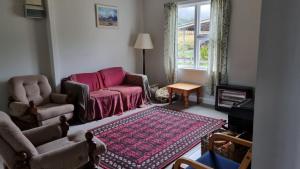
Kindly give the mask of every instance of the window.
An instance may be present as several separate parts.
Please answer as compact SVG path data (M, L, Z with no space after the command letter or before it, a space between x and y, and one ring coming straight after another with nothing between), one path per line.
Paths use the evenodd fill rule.
M176 58L177 68L183 68L198 69L207 70L208 66L208 48L209 38L208 38L210 26L210 1L204 1L204 2L189 4L179 5L178 8L177 40L177 56Z

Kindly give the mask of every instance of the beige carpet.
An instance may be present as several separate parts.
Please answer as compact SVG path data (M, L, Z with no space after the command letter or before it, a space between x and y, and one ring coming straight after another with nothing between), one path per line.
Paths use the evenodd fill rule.
M184 111L193 113L218 119L222 119L227 120L228 118L227 114L214 110L214 108L210 106L204 105L191 104L189 108L185 109L183 107L181 103L176 103L172 105L169 107L180 111ZM80 125L72 126L71 125L69 133L72 133L81 130L87 131L88 130L107 123L120 118L125 117L129 115L146 109L152 106L157 106L157 105L158 104L152 104L154 105L143 107L145 108L140 108L126 112L122 115L118 116L115 116L92 122ZM184 155L184 157L189 157L187 158L195 159L200 156L201 151L200 147L202 146L198 145L197 146ZM173 164L172 164L165 168L170 169L171 169ZM2 163L0 160L0 169L4 169L2 167ZM158 105L159 106L161 106L162 105Z

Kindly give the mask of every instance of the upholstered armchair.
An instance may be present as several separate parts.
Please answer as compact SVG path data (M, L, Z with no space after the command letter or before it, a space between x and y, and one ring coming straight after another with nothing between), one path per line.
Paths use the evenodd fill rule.
M67 136L68 129L68 125L64 116L60 117L60 124L56 124L39 127L30 130L22 131L14 124L6 113L0 111L0 154L4 162L4 168L7 169L79 169L83 168L90 169L94 169L99 162L99 155L107 151L105 144L98 139L93 137L93 134L89 132L85 133L80 131Z
M9 80L10 93L9 104L9 113L15 123L22 129L29 129L35 127L49 124L53 124L59 122L59 116L64 115L68 120L73 117L73 113L74 107L72 104L67 104L68 100L67 95L61 94L52 93L52 90L47 78L42 75L34 75L32 76L24 76L14 77Z

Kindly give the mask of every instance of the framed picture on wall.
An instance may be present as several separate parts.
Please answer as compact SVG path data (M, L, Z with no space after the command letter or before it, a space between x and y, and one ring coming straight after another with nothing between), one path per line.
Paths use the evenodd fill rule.
M97 4L95 5L96 9L96 24L98 28L118 28L119 24L119 11L117 7L113 6L104 5L100 4Z

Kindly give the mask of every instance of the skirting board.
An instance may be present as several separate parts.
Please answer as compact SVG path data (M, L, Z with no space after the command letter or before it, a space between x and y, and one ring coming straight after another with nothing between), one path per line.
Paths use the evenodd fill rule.
M205 96L200 98L200 99L202 103L214 106L215 104L215 98L216 97L212 96L205 95ZM197 98L195 94L191 94L189 98L190 101L195 102L197 101Z

